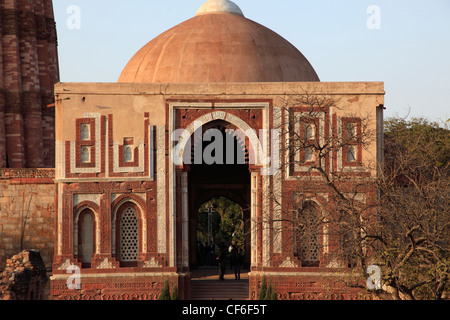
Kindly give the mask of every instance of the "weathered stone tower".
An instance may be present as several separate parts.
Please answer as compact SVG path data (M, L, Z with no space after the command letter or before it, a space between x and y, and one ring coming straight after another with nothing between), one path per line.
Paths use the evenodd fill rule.
M53 12L52 0L1 0L0 5L0 149L0 168L54 168L54 109L50 106L54 103L53 87L59 80L56 28Z

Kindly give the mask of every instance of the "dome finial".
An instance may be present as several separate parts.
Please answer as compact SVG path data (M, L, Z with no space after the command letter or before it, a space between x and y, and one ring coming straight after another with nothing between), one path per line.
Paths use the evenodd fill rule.
M244 15L240 8L234 2L227 0L209 0L201 6L196 15L210 14L217 13L228 13L237 14L243 16L245 16Z

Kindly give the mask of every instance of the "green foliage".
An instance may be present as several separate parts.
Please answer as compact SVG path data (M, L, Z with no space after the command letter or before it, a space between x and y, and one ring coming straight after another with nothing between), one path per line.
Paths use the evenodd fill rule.
M269 284L269 285L268 289L266 293L265 300L277 300L277 294L274 287L273 288L272 284Z
M207 237L208 227L208 210L212 205L214 208L212 215L212 230L215 242L218 243L222 241L226 243L234 243L242 248L244 247L244 239L245 239L243 227L243 214L242 209L239 205L225 197L217 197L203 204L199 210L197 232L197 239L201 241L205 241Z
M161 293L158 299L159 300L171 300L170 291L170 287L169 282L170 281L166 280L163 287L161 291Z
M381 268L382 282L396 290L391 290L398 300L400 296L397 291L409 299L439 299L446 296L445 290L448 285L448 246L450 242L448 228L450 224L448 212L450 197L449 171L450 145L450 131L447 124L440 124L421 118L408 119L392 118L385 121L385 164L384 173L378 184L380 192L379 204L379 231L377 235L381 240L377 260Z
M270 284L266 292L266 294L264 298L264 300L271 300L272 297L274 292L273 291L272 285Z
M265 300L266 295L267 291L267 284L265 276L264 276L262 280L262 282L260 290L258 296L258 300Z
M168 280L166 280L162 289L159 297L158 300L179 300L179 297L178 290L177 286L174 286L173 289L172 294L170 291L170 285Z
M176 285L173 289L171 296L171 300L179 300L179 298L178 289Z
M277 300L277 294L274 287L273 287L271 283L267 287L267 282L265 276L264 276L262 280L262 282L260 290L258 294L258 300Z
M450 130L448 130L447 124L441 125L435 122L429 121L423 118L414 118L410 120L399 118L390 118L385 121L385 135L392 140L407 152L412 154L420 163L429 163L430 166L435 166L439 168L445 167L448 163L450 156Z
M207 204L202 205L199 211L198 217L197 234L197 238L198 240L203 242L207 241L208 231L208 209L210 207L206 205L209 203L205 203ZM220 228L221 218L220 214L216 211L212 211L212 231L213 235L217 234Z

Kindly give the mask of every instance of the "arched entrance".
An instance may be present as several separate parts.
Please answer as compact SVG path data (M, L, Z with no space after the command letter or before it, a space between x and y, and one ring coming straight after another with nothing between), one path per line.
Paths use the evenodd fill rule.
M229 297L222 294L227 291L198 279L194 273L197 262L195 258L196 246L196 230L198 209L205 202L217 196L223 196L235 202L243 209L247 239L245 265L252 271L262 266L263 259L268 262L270 251L270 241L263 241L271 236L263 219L263 213L270 210L269 203L262 195L269 192L270 177L266 172L269 165L264 158L270 155L270 150L265 143L270 141L270 132L271 118L269 114L271 106L271 101L242 101L234 100L230 102L212 100L199 102L173 101L168 102L168 118L171 146L168 151L171 162L168 178L168 216L169 232L175 236L168 243L169 254L168 265L175 267L182 281L189 281L182 284L186 289L186 295L194 299L199 299L199 293L205 292L201 289L206 287L208 301L213 292L220 294L214 298L249 298L249 278L251 273L240 272L244 278L240 281L225 281L215 280L225 285L236 286ZM218 276L218 269L215 269L214 278ZM234 279L234 272L227 277Z
M197 136L194 131L192 142L184 151L190 158L189 165L185 168L185 188L187 186L189 242L189 268L191 272L190 298L196 300L213 299L247 299L249 295L249 283L247 270L250 266L251 258L251 236L250 227L251 189L250 185L251 181L246 144L246 137L233 134L239 127L222 120L216 120L203 124L201 128L197 128ZM197 230L200 207L206 202L219 197L226 198L240 207L245 239L244 258L239 278L235 276L235 271L230 269L232 261L228 260L227 266L220 277L219 274L219 266L215 265L215 259L220 251L220 247L224 248L227 253L229 244L226 239L216 238L214 242L215 254L209 255L208 266L199 267L199 257L197 253Z
M242 219L246 236L244 266L249 267L251 250L250 231L250 208L251 204L250 181L250 174L248 162L248 153L245 146L245 140L233 134L233 131L238 129L233 125L221 120L209 122L201 128L203 139L191 143L191 162L189 166L188 183L189 215L189 264L191 269L195 269L198 265L197 256L197 237L198 213L201 205L210 200L219 197L224 197L239 205L242 210ZM201 163L195 160L195 154L200 149L203 155Z

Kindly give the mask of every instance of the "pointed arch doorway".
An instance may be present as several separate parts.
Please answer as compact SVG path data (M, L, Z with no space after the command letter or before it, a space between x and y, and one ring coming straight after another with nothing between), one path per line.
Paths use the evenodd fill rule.
M168 151L173 164L169 165L168 180L168 232L173 235L168 243L169 254L168 259L169 265L175 267L180 278L186 288L190 288L191 270L197 262L193 255L196 250L196 216L200 205L216 196L224 196L238 204L243 209L247 239L245 260L251 271L260 266L264 257L268 256L270 248L269 241L263 242L263 238L269 239L270 234L257 226L263 225L263 212L268 212L269 208L268 202L263 200L263 193L269 192L270 177L263 174L265 166L262 155L270 150L261 148L261 137L270 142L269 130L272 120L270 114L273 101L237 101L227 102L219 101L190 102L186 101L172 101L168 103L169 112L168 117L169 130L172 134L171 147ZM237 156L239 150L244 152L244 162L229 164L227 150L221 154L222 164L210 160L217 160L217 154L211 151L217 138L203 139L206 132L211 129L219 130L222 141L228 132L236 131L235 152L233 156ZM195 161L195 150L200 150L200 156L205 153L211 156L205 160L201 158L200 162ZM194 148L195 144L200 140L200 148ZM175 137L174 132L180 130Z
M223 120L215 120L201 127L203 139L191 142L191 163L187 166L188 176L189 224L189 269L196 269L199 264L197 253L197 233L199 209L206 202L217 197L225 197L240 206L242 210L242 220L245 234L243 266L250 268L251 245L250 236L250 212L251 202L250 173L248 161L248 154L243 138L232 134L239 128ZM202 162L195 158L195 153L202 150ZM215 239L215 246L220 244L221 239ZM208 157L214 158L213 162Z

